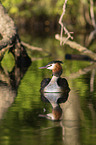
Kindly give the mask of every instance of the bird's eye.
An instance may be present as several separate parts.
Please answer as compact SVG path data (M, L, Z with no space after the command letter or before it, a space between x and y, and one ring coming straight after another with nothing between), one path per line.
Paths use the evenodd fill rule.
M53 65L51 64L49 65L47 66L50 67Z

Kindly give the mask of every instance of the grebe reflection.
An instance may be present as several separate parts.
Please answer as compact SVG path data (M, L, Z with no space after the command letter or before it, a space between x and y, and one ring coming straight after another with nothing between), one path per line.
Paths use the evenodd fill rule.
M62 114L62 110L60 106L60 103L63 103L67 101L68 97L68 93L41 93L41 97L42 101L47 102L49 102L51 104L52 108L52 113L44 114L40 114L39 117L44 117L48 119L56 121L61 120Z

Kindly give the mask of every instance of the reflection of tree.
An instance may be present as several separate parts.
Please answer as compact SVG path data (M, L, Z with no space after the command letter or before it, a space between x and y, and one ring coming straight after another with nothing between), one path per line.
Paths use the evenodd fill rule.
M0 68L0 118L1 120L4 114L8 109L14 101L15 98L17 94L18 89L20 82L28 68L28 66L31 64L24 65L24 62L21 67L21 63L19 60L20 65L18 65L18 63L16 63L12 71L9 73L3 70L3 68ZM16 61L18 62L18 60Z
M13 70L9 73L0 67L0 118L1 119L4 113L12 103L13 102L15 97L16 97L18 87L20 83L20 82L24 75L27 70L28 66L30 65L31 61L25 49L25 48L21 42L18 34L17 29L15 25L13 20L9 17L6 11L0 2L0 37L1 35L0 44L0 61L2 60L6 51L7 50L13 54L15 61L15 65Z
M62 128L62 138L65 144L69 145L80 144L79 133L79 126L81 115L80 115L82 111L81 110L78 97L75 93L74 91L70 91L69 97L67 102L64 104L62 104L60 105L63 111L63 114L62 119L60 123Z
M91 72L90 75L90 89L86 90L88 91L84 90L85 92L84 91L84 96L82 97L85 97L79 100L82 100L81 106L84 108L81 110L80 108L80 112L79 115L80 113L81 122L82 122L80 126L82 126L82 124L86 126L90 128L88 131L85 129L86 130L86 134L84 134L84 137L90 134L88 133L91 132L93 133L91 134L95 134L96 130L95 131L96 125L96 102L94 94L95 90L95 81L96 63L92 63L91 65L86 67L82 69L81 69L75 73L69 74L71 75L67 78L71 79L75 79L78 78L82 75L89 73L87 72ZM80 91L82 91L82 86L81 84L81 89L77 89ZM78 105L77 107L75 106L76 108L74 109L78 110ZM65 131L66 130L64 124L64 125L61 126L64 127ZM87 114L85 111L85 110L89 111ZM90 123L92 123L92 124L91 128L90 127ZM63 107L64 107L67 105L65 104ZM78 84L77 82L77 86L78 88ZM75 101L75 97L73 100ZM68 116L68 111L67 114ZM87 121L90 120L89 122ZM86 103L87 101L87 105ZM71 108L70 110L72 110ZM70 100L69 101L70 103ZM73 129L74 131L74 128Z

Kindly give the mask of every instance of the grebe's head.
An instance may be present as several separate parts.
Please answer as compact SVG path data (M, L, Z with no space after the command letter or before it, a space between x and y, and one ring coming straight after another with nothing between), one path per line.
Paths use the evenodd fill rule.
M56 76L60 76L62 73L62 68L61 63L64 63L61 61L52 61L50 62L45 66L38 68L40 69L44 69L45 68L51 70L52 70L52 74Z

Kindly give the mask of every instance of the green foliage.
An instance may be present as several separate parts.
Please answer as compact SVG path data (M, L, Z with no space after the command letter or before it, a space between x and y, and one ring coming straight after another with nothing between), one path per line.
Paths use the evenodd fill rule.
M53 7L52 0L46 1L48 0L23 0L25 1L21 0L14 0L10 1L12 0L9 0L5 1L7 0L2 0L3 5L7 8L10 14L14 14L19 16L23 16L30 17L33 15L38 15L36 16L44 14L45 15L52 15L53 11Z
M14 14L19 13L19 7L21 3L22 5L23 0L11 0L13 1L9 0L1 0L1 1L5 7L10 11L8 12Z
M1 63L2 66L6 71L11 72L15 64L15 61L13 56L12 53L11 53L7 51L5 54L3 59Z
M14 15L17 19L21 17L22 18L25 20L26 18L29 19L33 18L33 21L36 20L37 17L38 21L43 19L44 18L54 21L54 20L57 16L61 17L60 16L63 10L63 6L64 2L63 0L31 0L1 0L2 3L8 11L10 15ZM75 0L68 0L67 2L66 9L64 17L64 23L67 23L73 25L77 25L77 28L79 25L84 26L85 26L86 22L84 15L84 11L86 11L86 13L89 13L87 9L87 12L85 6L88 10L89 4L87 0L83 1L83 0L78 1L80 0L73 1ZM96 8L94 5L94 11L96 14Z
M54 0L56 1L48 0L1 0L2 4L10 11L8 12L13 14L14 13L18 15L31 15L29 16L34 15L39 15L43 14L50 15L50 16L55 14L55 15L59 14L59 16L62 12L64 1L62 0ZM77 17L78 13L77 15L80 6L82 2L87 4L88 2L85 0L85 2L81 0L79 1L80 0L75 1L71 0L68 0L67 5L66 12L74 16L76 15Z

